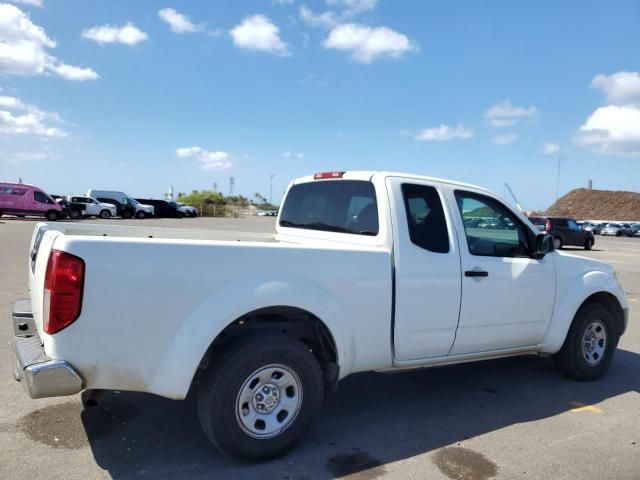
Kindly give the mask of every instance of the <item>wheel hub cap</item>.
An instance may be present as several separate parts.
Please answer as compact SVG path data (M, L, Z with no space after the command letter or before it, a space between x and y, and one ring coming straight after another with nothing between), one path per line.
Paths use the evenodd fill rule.
M272 364L255 371L245 380L238 393L236 401L236 416L239 425L244 432L254 438L270 438L278 435L292 424L296 418L301 408L303 394L301 381L295 371L288 366L277 364Z
M607 335L605 325L599 320L595 320L588 325L583 336L582 343L582 352L585 359L589 365L594 366L598 365L603 360L607 344Z
M269 413L278 406L280 398L280 393L277 387L272 384L267 384L260 387L253 397L253 406L258 412L265 413Z

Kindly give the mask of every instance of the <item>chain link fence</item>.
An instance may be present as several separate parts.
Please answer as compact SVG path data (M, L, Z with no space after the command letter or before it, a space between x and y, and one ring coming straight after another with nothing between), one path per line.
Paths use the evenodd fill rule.
M188 204L198 210L198 216L207 217L217 217L240 218L255 215L255 211L246 206L222 204L223 205L211 204L202 204L198 205Z

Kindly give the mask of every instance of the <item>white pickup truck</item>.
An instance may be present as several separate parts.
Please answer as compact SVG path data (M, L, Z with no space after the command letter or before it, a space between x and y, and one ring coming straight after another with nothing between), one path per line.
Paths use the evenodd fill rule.
M522 215L490 192L471 185L414 175L378 172L328 172L298 179L290 183L278 217L275 235L85 224L39 223L33 234L28 265L30 300L16 303L13 314L15 375L32 398L76 394L84 389L141 391L179 400L196 388L199 415L206 437L229 457L258 460L274 457L288 450L320 413L323 401L341 378L362 371L395 371L526 354L554 355L563 372L579 380L597 379L607 371L627 322L629 305L610 265L553 250L552 242Z

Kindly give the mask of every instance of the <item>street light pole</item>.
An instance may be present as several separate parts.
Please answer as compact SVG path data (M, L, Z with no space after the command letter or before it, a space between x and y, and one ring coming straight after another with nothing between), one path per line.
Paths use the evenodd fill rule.
M273 196L272 198L273 192L273 182L274 174L270 174L270 193L269 202L272 206L273 204Z
M560 173L561 171L561 162L562 158L561 155L558 155L558 164L557 173L556 192L556 201L558 200L559 196Z

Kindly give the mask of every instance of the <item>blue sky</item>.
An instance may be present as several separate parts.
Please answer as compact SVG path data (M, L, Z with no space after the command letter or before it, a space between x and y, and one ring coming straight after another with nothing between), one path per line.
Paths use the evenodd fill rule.
M546 208L555 200L558 154L562 157L560 194L593 181L596 188L640 191L640 3L636 1L515 1L268 0L200 2L24 0L0 4L0 179L23 179L53 193L82 192L89 188L121 189L135 196L161 196L172 184L176 191L211 188L217 181L219 190L228 193L229 176L235 177L235 193L269 195L269 175L274 174L274 201L278 201L289 179L322 170L398 170L471 182L504 194L504 183L508 181L524 208Z

